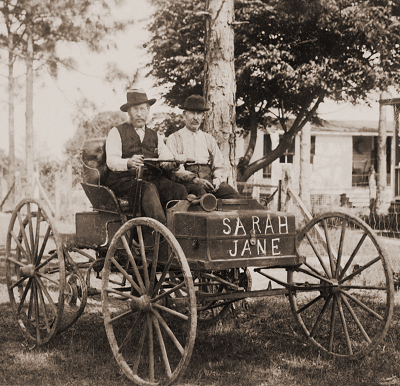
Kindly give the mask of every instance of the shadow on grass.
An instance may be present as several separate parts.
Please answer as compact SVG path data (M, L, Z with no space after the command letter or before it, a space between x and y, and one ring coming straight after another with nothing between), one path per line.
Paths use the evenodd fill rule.
M246 385L250 386L273 385L316 385L320 386L337 385L367 385L371 386L400 384L400 319L400 307L396 305L394 320L384 343L363 359L355 362L327 359L323 357L310 345L302 334L291 314L289 303L284 296L251 301L247 311L240 309L237 313L228 315L219 325L204 330L198 329L194 351L188 368L177 385L198 386ZM100 386L119 385L133 385L130 381L120 373L118 366L112 355L104 328L102 316L99 312L85 312L77 322L66 331L56 336L46 345L39 347L33 347L26 342L15 321L8 304L0 304L0 360L2 371L0 375L0 384L17 386L22 385L96 385Z

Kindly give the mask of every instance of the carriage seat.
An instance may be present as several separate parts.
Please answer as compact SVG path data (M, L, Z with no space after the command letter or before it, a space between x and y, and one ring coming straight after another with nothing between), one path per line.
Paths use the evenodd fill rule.
M82 149L83 175L83 181L82 186L94 209L98 209L103 210L113 208L118 211L127 212L131 212L133 209L132 203L125 197L115 197L114 193L108 188L105 185L109 172L106 162L106 153L105 149L106 137L85 140ZM111 202L105 202L111 200Z

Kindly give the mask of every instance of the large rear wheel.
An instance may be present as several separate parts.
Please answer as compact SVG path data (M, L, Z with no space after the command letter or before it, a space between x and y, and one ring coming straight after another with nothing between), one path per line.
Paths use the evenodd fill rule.
M196 309L196 300L191 273L183 251L171 232L159 222L150 218L135 218L124 224L113 237L105 260L102 283L102 303L105 328L112 351L117 362L124 374L137 385L167 385L175 381L185 370L191 357L195 339L197 318Z
M39 200L29 198L20 202L13 211L7 233L6 252L6 274L8 291L12 310L21 330L27 338L37 344L47 343L58 331L63 312L65 292L65 267L63 250L61 240L55 227L54 220Z
M357 359L365 355L375 348L384 338L389 326L393 314L394 290L392 271L386 254L373 230L364 222L355 216L340 212L322 214L315 218L300 231L297 238L297 250L299 254L306 257L306 263L288 271L289 297L292 310L303 331L312 343L324 352L332 356Z

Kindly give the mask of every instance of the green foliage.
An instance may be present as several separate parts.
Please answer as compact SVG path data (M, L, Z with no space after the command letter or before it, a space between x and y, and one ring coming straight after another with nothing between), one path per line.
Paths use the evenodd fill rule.
M81 158L81 152L82 146L85 140L93 138L106 137L109 131L112 127L122 123L127 120L126 114L120 111L108 111L96 114L93 118L89 118L82 116L76 118L77 129L74 135L66 144L64 148L64 152L66 155L68 160L72 163L73 175L75 179L74 184L82 182L81 174L82 170Z
M154 130L165 134L166 138L167 137L185 126L185 123L181 114L171 113L169 113L166 118L165 118L160 122L156 122L154 125Z
M250 141L250 146L238 167L240 179L245 180L253 173L279 157L286 149L303 126L315 116L318 106L327 98L354 103L367 102L371 91L384 90L391 85L398 87L400 70L400 39L399 8L390 1L378 0L357 1L346 0L235 0L235 65L237 89L237 124L247 130L251 130L251 136L255 137L257 127L267 114L279 120L285 134L278 148L259 161L249 165L255 146L255 139ZM148 47L152 57L150 74L157 78L158 84L170 84L171 88L165 96L168 103L173 106L179 105L188 95L201 89L204 63L204 14L204 1L194 1L152 0L157 9L154 20L149 27L153 35ZM288 118L293 118L293 125L288 125Z
M79 0L49 0L45 1L31 0L16 1L2 0L0 4L0 11L7 29L7 36L2 36L1 42L4 47L9 47L9 42L12 38L14 55L24 58L27 50L27 38L30 32L33 38L34 48L34 57L40 64L38 68L43 67L53 76L57 76L57 68L60 64L67 68L75 68L75 61L71 58L62 58L56 50L60 42L77 43L84 43L91 51L99 51L112 45L110 37L117 31L122 30L130 21L124 23L112 20L111 15L111 8L119 4L119 0L108 1L104 0L97 1Z
M154 18L149 27L153 35L147 47L152 56L150 75L155 77L156 85L167 85L171 87L164 95L166 102L172 106L182 105L185 99L193 93L201 94L202 90L204 67L204 35L205 31L204 20L204 0L197 1L189 0L176 1L158 0L150 0L156 8Z

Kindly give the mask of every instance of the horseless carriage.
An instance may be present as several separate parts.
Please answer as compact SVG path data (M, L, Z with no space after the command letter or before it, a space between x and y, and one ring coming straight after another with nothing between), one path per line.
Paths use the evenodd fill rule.
M38 199L25 199L18 204L13 212L7 234L6 255L7 284L12 310L24 335L36 344L44 344L73 324L83 312L88 296L101 293L101 301L106 333L114 356L122 372L136 384L145 385L169 384L177 380L187 367L194 347L197 326L215 324L231 309L232 303L247 298L286 294L295 318L309 341L326 354L339 358L358 359L374 349L384 338L393 315L394 292L393 278L388 257L371 228L355 216L340 212L325 213L313 219L299 231L295 232L295 217L290 213L269 211L255 199L218 200L210 194L195 200L170 202L166 207L167 227L152 218L137 216L140 200L133 204L115 197L112 191L103 185L106 172L104 138L86 141L83 152L84 178L83 188L93 207L91 212L76 213L76 234L60 234L51 215ZM252 291L250 270L267 279L265 289ZM101 279L101 291L90 284L96 277Z

